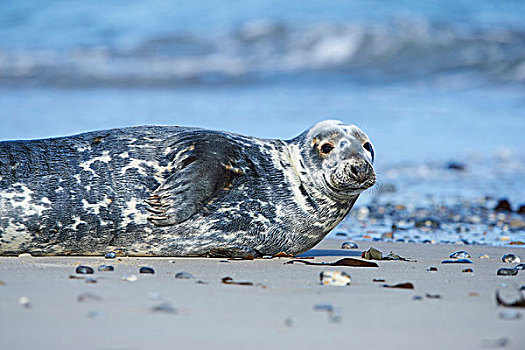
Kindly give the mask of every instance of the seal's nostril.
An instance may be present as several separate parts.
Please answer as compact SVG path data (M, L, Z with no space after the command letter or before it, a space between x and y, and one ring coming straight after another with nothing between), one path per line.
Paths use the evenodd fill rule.
M356 176L359 174L359 170L356 166L352 165L350 169L353 175Z

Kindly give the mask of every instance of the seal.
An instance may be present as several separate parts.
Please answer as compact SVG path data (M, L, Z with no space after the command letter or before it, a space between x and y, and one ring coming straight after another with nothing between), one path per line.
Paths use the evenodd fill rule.
M313 247L346 216L362 191L374 185L375 173L373 167L374 151L368 136L355 126L336 121L322 121L292 140L261 139L225 132L174 126L145 126L90 132L74 136L39 140L0 142L0 254L13 255L27 252L36 255L99 255L112 250L131 256L168 256L255 257L282 253L296 255Z

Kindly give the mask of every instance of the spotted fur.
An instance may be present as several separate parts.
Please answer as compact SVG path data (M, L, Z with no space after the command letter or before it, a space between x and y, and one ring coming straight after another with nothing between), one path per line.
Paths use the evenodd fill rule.
M165 256L221 256L272 255L282 252L295 255L313 247L346 216L361 192L375 183L371 152L362 147L369 138L357 127L334 121L323 121L292 140L265 140L224 132L169 126L147 126L92 132L69 137L41 140L0 142L0 254L9 255L29 252L36 255L101 254L110 250L118 250L124 255Z

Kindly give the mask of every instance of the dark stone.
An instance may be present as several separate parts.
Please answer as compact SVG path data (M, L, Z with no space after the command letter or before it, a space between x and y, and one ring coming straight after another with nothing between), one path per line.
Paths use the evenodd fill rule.
M520 207L518 208L516 212L519 214L521 214L525 215L525 205L520 205Z
M154 274L155 272L153 268L147 267L140 267L139 272L139 273L144 274Z
M501 268L497 270L497 275L505 275L507 276L516 275L518 274L518 270L513 268Z
M452 161L450 161L447 165L447 169L459 171L464 171L466 168L467 167L463 164L458 162Z
M93 274L94 272L93 268L92 268L88 266L78 266L76 269L76 273L79 274Z
M98 271L114 271L114 267L110 265L101 265L98 267Z
M510 202L506 199L501 199L497 204L494 209L494 211L503 212L512 212L512 210Z

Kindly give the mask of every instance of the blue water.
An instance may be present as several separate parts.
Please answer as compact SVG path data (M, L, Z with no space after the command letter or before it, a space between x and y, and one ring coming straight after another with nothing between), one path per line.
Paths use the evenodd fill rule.
M405 2L332 0L299 2L248 0L231 2L166 0L85 2L46 1L0 1L0 139L27 139L67 135L90 130L146 124L187 125L226 130L268 138L292 138L321 119L338 119L360 126L372 138L377 154L376 168L383 182L393 182L404 191L395 196L406 201L428 194L472 200L480 196L507 197L517 204L525 202L525 6L522 1L409 1ZM468 164L467 174L442 178L439 171L430 171L429 178L414 177L409 169L441 169L450 159ZM493 160L505 158L504 164Z

